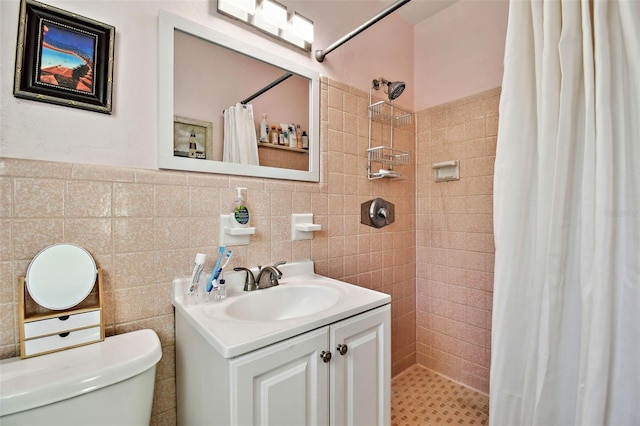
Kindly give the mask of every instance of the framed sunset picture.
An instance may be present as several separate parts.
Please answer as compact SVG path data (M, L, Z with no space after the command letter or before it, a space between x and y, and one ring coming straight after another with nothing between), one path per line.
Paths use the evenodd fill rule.
M14 88L14 96L34 100L107 113L112 112L113 60L115 33L115 27L31 0L22 0L20 10Z

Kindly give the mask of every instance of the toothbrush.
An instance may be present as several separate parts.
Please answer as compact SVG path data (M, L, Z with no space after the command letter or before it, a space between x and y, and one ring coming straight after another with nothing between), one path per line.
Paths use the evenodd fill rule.
M212 277L207 285L206 290L208 292L210 292L214 286L214 281L216 281L228 263L233 252L230 248L224 256L226 259L223 265L216 270L212 271ZM221 262L220 263L221 258L220 258L216 265L217 268L219 266Z
M216 273L219 267L223 257L224 252L226 248L224 245L219 247L219 255L210 277L207 283L206 291L207 289L208 293L212 287L212 283L215 278Z
M220 267L221 270L225 268L229 262L231 256L233 252L233 250L229 249L225 255L226 260L225 260L224 264Z

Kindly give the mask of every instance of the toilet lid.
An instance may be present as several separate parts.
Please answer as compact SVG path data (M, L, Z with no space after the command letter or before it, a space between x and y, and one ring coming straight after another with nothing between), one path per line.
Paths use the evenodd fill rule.
M33 300L41 306L53 310L62 310L70 308L82 302L89 294L94 287L96 276L96 265L93 258L84 248L71 244L55 244L44 249L35 256L28 267L26 278L27 289Z
M18 357L0 360L0 417L40 407L106 388L135 376L155 367L162 355L161 346L157 333L149 329L145 329L109 337L101 342L65 350L22 360Z

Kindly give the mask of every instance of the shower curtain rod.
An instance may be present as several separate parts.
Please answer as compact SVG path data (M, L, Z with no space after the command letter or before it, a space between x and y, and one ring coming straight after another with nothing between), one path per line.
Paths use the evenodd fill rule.
M412 0L399 0L388 7L363 24L341 38L323 50L315 50L315 59L319 62L323 62L326 55L349 40L376 23L407 3Z
M248 103L252 100L266 92L284 81L289 78L294 74L291 73L287 73L275 80L274 81L239 103L243 104L243 105Z

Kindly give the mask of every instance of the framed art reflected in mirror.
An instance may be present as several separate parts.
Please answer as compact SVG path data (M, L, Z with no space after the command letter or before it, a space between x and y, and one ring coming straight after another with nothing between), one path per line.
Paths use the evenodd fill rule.
M209 122L182 117L174 116L174 156L198 159L211 159L212 155L211 151L212 147L212 131L213 125Z

